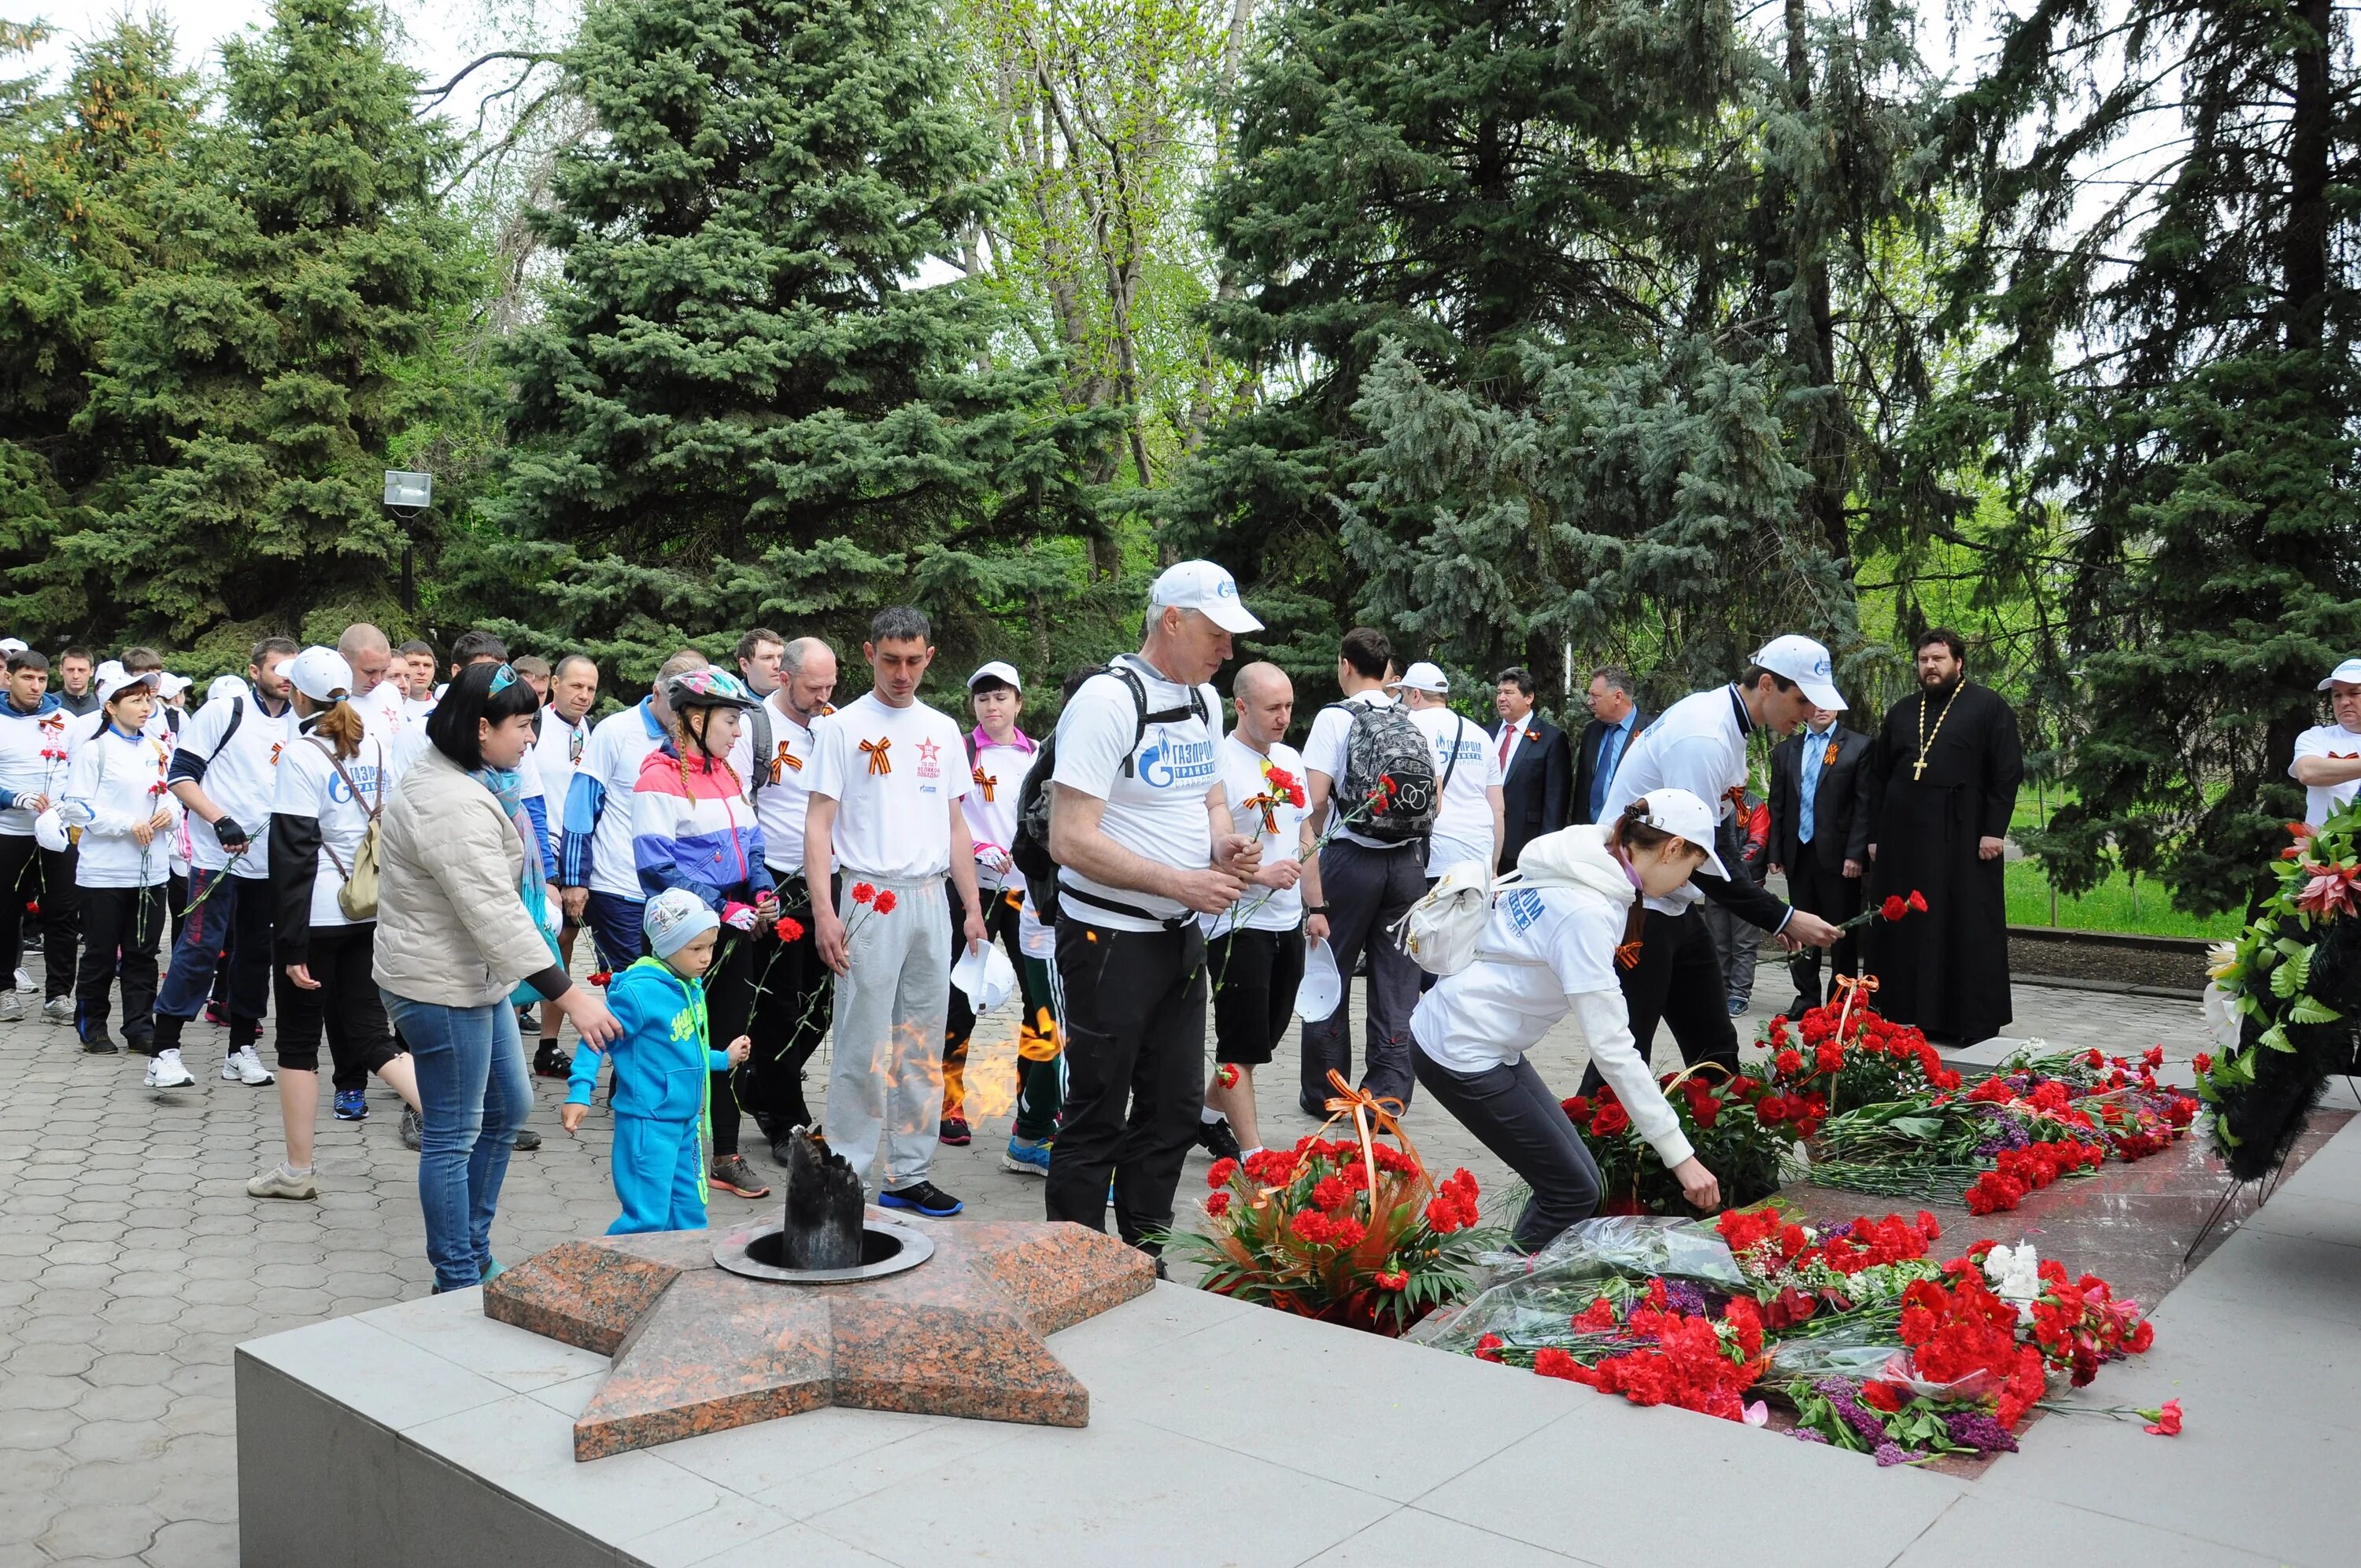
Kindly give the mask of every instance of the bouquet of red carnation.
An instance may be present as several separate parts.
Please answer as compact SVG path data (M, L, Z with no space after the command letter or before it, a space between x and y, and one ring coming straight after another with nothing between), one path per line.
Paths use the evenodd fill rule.
M1849 1008L1839 1003L1809 1009L1794 1021L1781 1015L1771 1020L1759 1044L1769 1054L1772 1085L1784 1094L1817 1098L1822 1119L1863 1105L1896 1101L1909 1095L1950 1091L1960 1085L1960 1074L1947 1068L1919 1028L1886 1020L1858 1000Z
M1373 1141L1327 1140L1312 1134L1288 1149L1264 1149L1239 1160L1221 1159L1208 1171L1207 1233L1174 1230L1162 1239L1204 1264L1203 1289L1389 1336L1399 1335L1439 1304L1467 1289L1473 1258L1502 1238L1477 1230L1477 1180L1461 1168L1436 1185L1411 1150Z
M1696 1068L1659 1080L1697 1157L1719 1179L1727 1203L1751 1203L1778 1190L1783 1157L1817 1121L1817 1108L1806 1097L1776 1094L1759 1078L1744 1073L1715 1079ZM1700 1214L1685 1200L1678 1182L1635 1128L1611 1086L1602 1085L1598 1097L1575 1096L1561 1102L1599 1167L1603 1195L1601 1213Z

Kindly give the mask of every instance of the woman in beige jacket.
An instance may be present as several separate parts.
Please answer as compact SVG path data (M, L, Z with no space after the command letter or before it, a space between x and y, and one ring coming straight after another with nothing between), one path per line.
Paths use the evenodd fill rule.
M373 973L415 1065L423 1125L419 1186L437 1292L475 1286L497 1272L488 1236L514 1140L531 1103L531 1091L511 992L526 980L574 1023L585 1044L603 1047L618 1028L602 1000L571 982L520 895L525 863L517 769L531 740L536 696L507 664L478 663L459 674L427 722L428 746L403 774L381 821L379 903Z

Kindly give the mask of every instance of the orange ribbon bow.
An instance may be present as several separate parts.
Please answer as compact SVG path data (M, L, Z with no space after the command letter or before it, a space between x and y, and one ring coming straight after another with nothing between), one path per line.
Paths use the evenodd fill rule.
M1859 1002L1866 1013L1869 999L1879 990L1879 980L1873 975L1854 976L1839 974L1834 977L1834 985L1845 993L1835 1036L1840 1043L1845 1037L1846 1025L1855 1003Z
M872 776L890 774L891 765L887 756L891 742L889 737L873 741L863 740L859 742L860 750L869 757L868 772Z
M984 803L992 804L995 797L996 777L987 774L979 764L972 769L972 783L981 790Z
M794 756L789 750L789 742L782 740L777 743L777 754L770 767L770 782L774 784L779 783L783 768L800 773L803 767L801 760Z
M1823 766L1833 766L1838 760L1840 748L1839 741L1832 738L1828 743L1823 755Z
M1323 1103L1331 1114L1315 1137L1323 1136L1337 1120L1351 1116L1363 1155L1372 1204L1376 1202L1377 1188L1373 1135L1379 1131L1396 1139L1404 1154L1419 1167L1423 1183L1423 1164L1397 1120L1406 1108L1399 1098L1376 1096L1352 1087L1340 1072L1333 1069L1328 1071L1328 1080L1336 1092Z
M1618 946L1615 949L1615 959L1621 968L1628 970L1635 969L1641 958L1643 943L1642 939L1636 938Z

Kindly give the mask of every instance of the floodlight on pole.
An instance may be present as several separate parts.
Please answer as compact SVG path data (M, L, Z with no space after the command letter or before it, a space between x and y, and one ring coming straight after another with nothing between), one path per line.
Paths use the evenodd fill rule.
M384 505L404 527L404 544L401 573L401 604L406 614L414 612L414 578L413 526L419 517L432 506L432 474L423 472L389 470L384 473Z

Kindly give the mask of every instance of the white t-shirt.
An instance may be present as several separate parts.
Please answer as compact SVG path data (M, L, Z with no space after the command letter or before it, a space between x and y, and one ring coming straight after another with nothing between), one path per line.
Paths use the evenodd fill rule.
M1212 827L1206 802L1220 780L1213 734L1191 708L1191 687L1164 680L1144 659L1124 654L1121 661L1142 681L1148 715L1184 710L1182 719L1149 724L1139 740L1133 772L1126 773L1142 713L1126 682L1111 674L1091 678L1060 715L1052 783L1106 802L1101 828L1118 845L1155 862L1192 871L1211 865ZM1060 886L1150 913L1152 919L1120 914L1081 900L1060 902L1062 913L1084 924L1113 930L1152 931L1189 913L1180 903L1139 890L1110 887L1064 867L1060 873Z
M58 707L37 716L20 713L0 695L0 785L15 795L46 795L54 803L65 780L70 762L66 730L75 717ZM36 813L27 807L11 807L0 813L0 834L24 838L33 833Z
M1301 826L1308 809L1295 806L1266 774L1266 765L1290 776L1299 787L1309 790L1302 755L1282 742L1274 743L1267 758L1232 734L1216 744L1222 782L1235 829L1258 834L1262 865L1301 857ZM1199 916L1209 938L1224 935L1240 924L1246 930L1292 932L1303 923L1301 885L1281 890L1250 885L1230 910ZM1268 807L1255 803L1269 797Z
M69 828L79 828L76 885L93 888L130 888L162 885L168 875L169 835L177 830L184 809L165 786L171 749L167 743L144 734L134 740L104 726L75 749L60 804L60 817ZM159 809L171 819L143 850L129 835L134 825L151 820Z
M2361 757L2361 736L2336 723L2312 728L2298 737L2292 756L2298 760L2308 758L2346 759ZM2361 788L2361 780L2349 780L2332 786L2306 786L2306 823L2317 828L2331 816L2350 804Z
M268 827L276 796L276 770L297 730L291 702L276 716L265 712L258 697L251 694L210 701L185 725L177 751L206 760L199 785L213 804L251 835L248 850L237 860L233 874L245 879L267 879ZM222 848L213 825L191 814L192 867L198 871L216 871L231 864L232 856Z
M1038 747L1019 731L1012 732L1015 739L1008 746L993 745L979 729L972 734L976 749L971 769L971 791L964 810L976 850L980 886L986 892L1001 891L1015 873L1007 857L1014 842L1018 795L1039 754Z
M632 838L632 797L643 762L664 739L645 699L598 721L592 729L569 795L555 813L563 822L572 823L578 814L597 813L587 844L590 859L587 882L577 880L578 867L560 867L560 882L637 904L647 897L638 877Z
M1438 877L1459 861L1474 860L1490 863L1493 853L1493 811L1488 791L1503 784L1496 740L1480 727L1446 708L1425 707L1411 711L1410 718L1428 737L1433 748L1439 799L1426 864L1426 874Z
M363 717L365 729L371 737L389 742L404 729L408 721L406 691L402 685L386 678L370 691L353 700L353 704Z
M1716 812L1717 822L1730 817L1726 792L1744 785L1748 776L1747 743L1752 729L1734 685L1692 694L1669 707L1627 748L1609 789L1598 821L1613 823L1632 800L1659 788L1679 788L1693 794ZM1675 916L1705 897L1692 883L1685 883L1665 897L1647 899L1648 908Z
M815 727L807 727L785 709L777 690L764 699L772 733L773 755L762 763L753 759L753 723L743 722L730 763L749 784L764 846L764 855L776 878L801 876L811 784L810 767L816 756L818 721L824 720L831 709L816 716ZM842 862L840 853L830 869Z
M314 927L352 925L337 904L338 895L371 819L371 806L382 811L392 783L388 742L373 735L365 735L356 755L342 762L353 787L349 789L330 759L324 741L306 732L289 747L277 772L274 814L317 820L322 841L312 891L310 922Z
M541 730L531 753L539 775L548 816L548 863L555 868L562 831L563 806L571 786L572 778L586 751L592 726L587 712L579 724L568 725L555 707L545 706L540 713Z
M832 831L832 849L847 875L865 874L899 879L920 879L946 874L950 866L950 806L967 797L971 785L961 730L951 717L916 700L902 707L888 707L871 691L826 718L815 728L816 757L807 773L809 792L839 802Z
M1349 704L1388 707L1396 706L1396 699L1381 690L1373 689L1346 697L1341 703L1323 707L1313 720L1301 754L1308 768L1327 774L1331 781L1329 815L1321 830L1333 830L1338 816L1335 796L1344 785L1348 763L1348 740L1355 715L1346 710ZM1345 828L1340 837L1365 847L1385 850L1405 847L1372 839L1351 828Z

